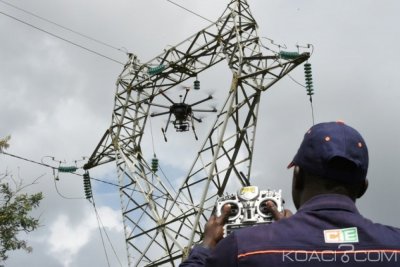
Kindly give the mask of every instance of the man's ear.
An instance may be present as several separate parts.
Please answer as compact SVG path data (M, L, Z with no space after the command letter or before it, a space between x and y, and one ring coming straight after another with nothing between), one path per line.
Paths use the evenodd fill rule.
M357 198L361 198L364 195L368 188L369 184L368 180L366 179L362 187L362 189L361 187L358 193Z
M304 191L305 181L305 177L304 172L300 167L296 166L294 166L292 184L292 196L294 204L297 210L298 209L299 209L302 203L302 196Z
M304 188L305 180L304 173L303 169L298 166L294 166L293 179L293 188L300 191Z

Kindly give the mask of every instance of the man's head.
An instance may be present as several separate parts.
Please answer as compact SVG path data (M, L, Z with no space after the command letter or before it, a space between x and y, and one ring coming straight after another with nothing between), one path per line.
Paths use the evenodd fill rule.
M368 168L368 150L365 142L361 135L353 128L341 122L328 122L315 125L307 131L298 151L289 167L295 166L293 184L293 197L296 207L300 206L302 203L314 195L326 193L342 193L354 199L362 196L366 189L367 185L366 177Z

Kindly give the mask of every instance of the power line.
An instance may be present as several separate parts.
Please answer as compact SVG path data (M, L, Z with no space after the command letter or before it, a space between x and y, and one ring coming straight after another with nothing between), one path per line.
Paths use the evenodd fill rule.
M49 168L54 169L52 170L57 170L58 168L47 164L36 161L26 158L13 154L3 151L0 153L12 157L25 161L39 165ZM90 179L103 183L117 187L121 187L119 185L103 180L91 177L90 178ZM78 176L82 176L84 175L75 172L72 172L70 173Z
M101 239L104 252L108 266L109 267L110 267L110 263L109 259L105 245L104 239L102 234L100 222L101 222L100 217L97 211L94 200L93 198L93 205L96 216L97 221L98 225L98 229L100 234Z
M104 251L108 265L109 266L111 265L110 264L103 236L101 230L103 229L104 232L108 241L109 242L114 254L119 262L120 266L122 266L122 264L111 241L109 236L106 230L96 207L95 202L93 196L92 198L93 202L92 202L96 217L101 238ZM44 163L42 163L29 159L25 158L12 154L2 151L1 154L3 154L19 159L26 161L46 167L53 169L53 174L55 177L55 169L58 169L57 168ZM57 192L62 198L70 200L73 199L84 199L86 198L71 197L67 197L61 194L58 189L55 179L54 178L55 187ZM103 182L108 183L99 179L91 178L92 179ZM72 174L79 175L81 174L73 173Z
M110 266L110 263L102 232L102 229L109 243L114 254L118 261L120 266L122 267L122 265L121 261L118 256L113 244L111 241L110 237L107 232L102 221L99 213L96 206L94 199L92 195L92 204L96 215L97 223L104 251L108 266ZM15 155L2 151L0 154L2 154L26 161L43 166L49 168L53 169L53 175L55 175L54 171L57 169L57 168L44 163L39 162L29 159L25 158ZM54 184L57 192L62 198L67 199L84 199L86 198L67 197L63 195L60 193L56 184L55 180L54 179ZM113 184L108 182L93 178L91 178L91 179L110 184L115 185ZM71 173L73 174L81 176L80 174L76 173Z
M54 170L58 170L58 168L53 166L26 158L13 154L3 151L0 154L2 154L19 159L25 161L35 164L50 168ZM90 179L99 182L109 185L119 188L121 188L121 186L117 184L111 182L96 178L90 176ZM191 205L193 204L189 204L182 201L176 201L176 203L184 205ZM164 172L160 169L164 176L167 180L172 188L173 188L172 184L170 182ZM80 174L76 172L70 172L70 174L83 177L83 174ZM129 189L134 192L143 193L142 191L133 189ZM155 197L163 199L168 199L168 197L158 196ZM60 194L63 198L70 199L78 199L76 198L71 198L65 197Z
M289 74L287 74L290 79L294 82L300 86L304 88L306 88L306 86L299 82L295 79Z
M7 155L15 158L29 162L40 165L42 165L42 166L54 169L58 169L57 168L47 164L39 162L29 159L23 157L8 153L4 151L2 151L1 154Z
M57 35L38 27L31 24L15 17L6 13L5 13L2 11L0 11L0 15L1 14L17 21L33 28L40 31L50 35L54 37L64 41L75 46L80 48L97 55L102 57L119 64L123 65L125 64L121 62L107 56L88 48L81 45L73 42L67 39Z
M81 200L86 198L83 197L70 197L66 196L60 192L58 188L55 174L55 170L53 168L53 172L54 180L53 178L54 184L54 186L58 195L63 198L69 200Z
M213 21L193 11L179 4L177 4L177 3L170 0L165 0L183 9L188 12L193 14L209 22L214 23Z
M103 247L108 266L110 266L109 258L107 252L102 232L102 228L104 232L108 241L109 242L114 254L119 262L120 266L122 266L122 264L117 254L108 234L105 229L104 225L99 214L95 204L94 198L92 197L93 202L92 202L96 217ZM46 167L54 169L53 170L53 175L55 175L54 170L58 168L49 165L25 158L2 151L1 153L6 155L20 159L26 161ZM71 197L67 197L61 194L58 189L55 179L54 178L55 187L57 192L62 198L70 200L73 199L84 199L86 198ZM78 175L80 174L74 173L72 173ZM99 179L94 179L97 180Z
M107 259L108 265L110 266L108 255L106 249L105 244L101 230L103 230L108 241L114 254L118 261L120 266L122 267L122 264L118 256L114 247L108 234L101 219L100 215L97 209L94 198L92 196L92 202L93 206L96 216L99 230L101 237L102 242L104 251Z
M311 94L309 99L310 103L311 109L312 121L313 126L315 123L314 108L312 99ZM308 88L306 86L299 82L295 79L289 74L287 74L290 79L294 82L300 86L304 88Z
M2 0L0 0L2 3L32 16L51 24L78 35L87 39L108 47L124 53L126 53L127 52L122 50L122 49L97 39L81 33L68 27L62 25L53 21L38 15L32 12L12 4L6 1ZM213 21L187 8L171 0L165 0L167 1L190 13L195 15L209 22L213 23Z
M207 22L215 23L215 22L193 11L181 5L176 3L171 0L165 0L181 8L190 13L203 19L204 20L209 21ZM275 54L277 54L277 52L265 46L260 43L261 46L274 53ZM274 44L273 40L270 39L265 37L261 37L269 40L273 43L272 44L276 45L277 44ZM231 28L227 26L228 29L233 29ZM244 33L248 35L250 34L246 33ZM277 45L278 46L280 47L280 45Z
M108 47L124 53L126 53L120 48L118 48L114 46L99 40L89 36L81 33L57 23L38 15L25 9L21 8L3 0L0 0L0 2L1 2L16 9L32 16L49 23L68 31L95 42Z

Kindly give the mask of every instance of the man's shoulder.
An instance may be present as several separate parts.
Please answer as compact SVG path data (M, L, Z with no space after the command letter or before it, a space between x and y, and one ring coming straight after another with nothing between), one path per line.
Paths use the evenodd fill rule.
M235 239L237 240L238 246L242 246L247 248L250 247L263 245L268 246L272 244L275 246L282 242L286 245L293 239L294 241L296 233L299 233L301 229L300 224L297 223L297 220L294 215L290 218L284 219L274 222L270 224L258 224L253 226L249 226L245 228L235 231Z
M371 223L364 228L362 233L360 234L366 239L372 239L376 241L376 242L380 242L384 244L392 244L398 247L400 243L400 228L383 224L370 222Z
M387 246L392 246L399 247L400 241L400 228L373 222L357 213L352 213L347 215L348 219L343 216L337 216L341 219L331 217L327 218L323 216L320 218L314 214L304 214L298 213L289 218L284 219L270 224L265 224L247 227L236 231L235 236L239 247L245 247L264 246L273 247L302 246L305 244L324 244L326 242L326 233L342 230L351 229L356 229L360 243L365 244L381 244Z

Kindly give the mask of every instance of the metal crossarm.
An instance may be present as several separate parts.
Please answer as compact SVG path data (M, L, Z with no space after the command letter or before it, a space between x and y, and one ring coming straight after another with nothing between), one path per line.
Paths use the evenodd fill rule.
M257 24L250 11L246 0L232 0L219 20L146 63L141 63L135 55L131 54L122 72L118 78L111 126L106 132L84 168L89 169L111 161L116 161L120 186L122 211L130 266L177 266L187 254L192 245L202 240L203 227L215 204L216 197L224 194L226 190L250 184L251 170L261 94L300 64L309 59L309 53L303 53L291 58L282 58L279 53L263 47L257 34ZM165 92L224 60L232 72L232 82L227 91L227 97L183 182L177 192L152 170L151 163L144 160L148 155L143 154L141 143L154 99L165 96Z

